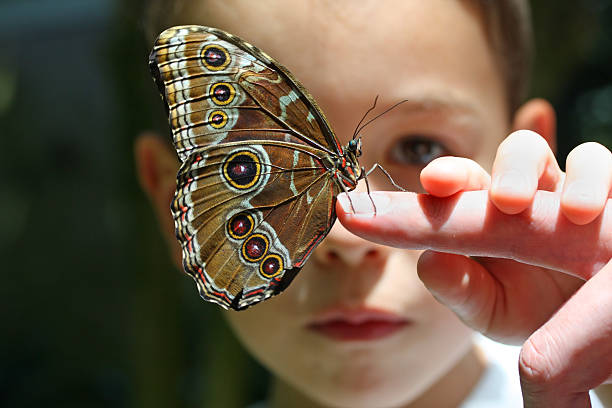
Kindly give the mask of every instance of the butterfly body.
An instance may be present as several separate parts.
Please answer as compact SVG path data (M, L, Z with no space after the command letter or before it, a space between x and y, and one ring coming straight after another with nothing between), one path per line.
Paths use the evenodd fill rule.
M150 56L150 67L167 109L174 145L181 163L177 178L177 189L171 207L175 222L177 239L181 242L184 270L195 279L202 297L226 308L241 310L279 293L287 287L314 249L328 233L335 220L335 201L338 193L353 190L364 174L357 160L361 152L359 139L353 140L343 149L314 100L288 70L259 49L224 31L200 26L179 26L164 31L157 40Z

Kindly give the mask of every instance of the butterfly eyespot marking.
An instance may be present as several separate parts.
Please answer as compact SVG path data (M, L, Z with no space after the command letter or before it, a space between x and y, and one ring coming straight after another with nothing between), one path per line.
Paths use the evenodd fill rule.
M242 254L245 259L250 262L257 262L261 260L266 254L268 250L269 246L269 241L267 237L262 234L254 234L244 241L242 248Z
M261 173L261 161L257 155L250 151L239 151L229 156L224 163L222 169L222 173L226 181L233 187L240 190L244 190L249 189L256 185L260 179Z
M205 68L211 71L220 71L224 69L229 65L231 61L231 57L226 49L218 45L214 44L209 44L204 47L201 52L201 57Z
M243 239L249 235L252 231L254 227L254 219L250 214L246 213L238 213L231 218L227 224L227 230L229 235L233 238L238 240Z
M260 264L259 271L262 276L269 279L274 277L280 274L283 269L283 263L282 259L279 255L275 254L268 254L263 260Z
M208 121L211 126L216 129L220 129L224 127L225 127L228 122L228 115L224 112L220 110L216 110L216 111L211 112L208 118Z
M232 102L235 97L236 93L235 89L230 83L224 82L220 82L213 85L210 90L210 94L213 102L217 105L226 105Z

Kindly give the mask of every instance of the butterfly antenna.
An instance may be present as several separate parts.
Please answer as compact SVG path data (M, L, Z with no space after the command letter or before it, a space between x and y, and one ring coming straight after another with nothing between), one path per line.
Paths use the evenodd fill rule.
M398 106L410 100L406 99L399 102L398 102L384 111L368 121L359 128L359 125L353 137L354 138L367 126L385 114L394 109ZM373 109L372 107L370 110Z
M373 105L369 108L360 121L357 125L353 134L352 140L353 138L353 141L356 137L360 126L368 115L369 115L369 113L375 109L379 96L378 94L375 98Z

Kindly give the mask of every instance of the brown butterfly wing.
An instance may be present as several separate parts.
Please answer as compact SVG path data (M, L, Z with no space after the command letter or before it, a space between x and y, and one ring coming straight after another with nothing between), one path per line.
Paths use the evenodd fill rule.
M214 145L203 149L184 163L179 172L177 192L172 207L177 227L177 233L182 245L185 270L196 278L201 295L206 299L234 309L241 309L278 293L289 284L316 244L326 235L334 220L334 186L324 167L311 149L297 149L293 143L266 141L251 141Z
M285 68L254 47L227 33L206 27L184 26L170 29L161 34L151 54L150 65L167 107L175 146L182 164L177 181L177 190L172 207L178 237L182 247L184 268L196 280L201 296L226 308L243 309L282 291L290 282L318 243L326 236L335 220L334 205L338 187L331 178L330 167L342 150L314 101Z
M150 65L153 75L167 107L175 145L180 158L184 160L192 150L211 144L258 137L284 139L285 133L300 138L301 143L311 145L329 153L339 155L342 150L335 136L313 98L283 66L255 47L224 31L202 26L179 26L164 31L156 42L150 56ZM258 136L262 131L266 136Z

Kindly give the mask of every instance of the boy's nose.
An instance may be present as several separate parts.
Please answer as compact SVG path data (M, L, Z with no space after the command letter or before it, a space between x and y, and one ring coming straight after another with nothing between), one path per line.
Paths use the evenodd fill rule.
M328 235L314 252L313 255L318 262L324 266L343 266L356 267L384 263L388 255L390 248L365 240L352 234L341 225L340 222L336 222Z

